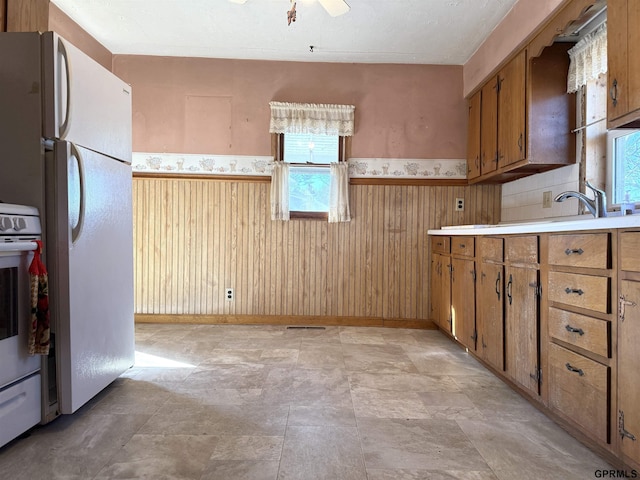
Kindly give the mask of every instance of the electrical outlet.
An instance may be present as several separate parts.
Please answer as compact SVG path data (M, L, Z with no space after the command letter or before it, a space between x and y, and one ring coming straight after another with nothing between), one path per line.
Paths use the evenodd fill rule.
M227 301L233 301L234 297L234 290L231 288L226 288L225 291L225 297Z
M455 211L464 211L464 198L456 198L455 209Z
M542 204L543 208L551 208L552 206L552 192L550 191L546 191L544 192L543 193L543 199Z

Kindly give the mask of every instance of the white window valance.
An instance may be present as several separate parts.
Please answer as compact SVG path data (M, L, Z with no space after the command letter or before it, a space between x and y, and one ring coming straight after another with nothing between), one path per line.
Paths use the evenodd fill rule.
M570 58L570 63L567 88L567 92L572 93L577 91L589 81L596 79L601 74L607 72L607 29L606 22L593 32L587 35L568 51Z
M355 106L349 105L315 104L302 103L270 102L271 111L270 128L270 133L304 133L345 136L354 136L354 118Z

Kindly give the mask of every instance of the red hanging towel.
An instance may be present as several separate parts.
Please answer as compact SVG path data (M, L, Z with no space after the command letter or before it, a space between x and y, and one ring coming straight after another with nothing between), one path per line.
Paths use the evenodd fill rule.
M36 240L38 248L34 252L34 257L29 269L31 284L31 312L28 350L30 355L48 355L49 351L50 331L49 306L48 295L48 274L46 268L42 262L40 256L42 252L42 241Z

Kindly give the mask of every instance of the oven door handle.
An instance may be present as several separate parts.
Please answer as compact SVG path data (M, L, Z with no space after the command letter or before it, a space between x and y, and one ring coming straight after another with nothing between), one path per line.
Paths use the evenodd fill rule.
M14 242L0 243L0 252L14 252L35 251L38 247L38 243L31 241L24 241L22 242Z

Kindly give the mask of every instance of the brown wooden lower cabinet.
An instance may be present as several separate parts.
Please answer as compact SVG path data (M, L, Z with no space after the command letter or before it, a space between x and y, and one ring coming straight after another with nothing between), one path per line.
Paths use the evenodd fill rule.
M434 305L453 315L453 331L445 320L443 328L494 372L564 425L576 436L616 466L640 471L640 283L640 229L629 229L519 235L473 235L466 242L451 236L451 249L446 253L433 254L432 294L439 296ZM463 253L474 241L476 247L475 258ZM475 293L475 311L463 303ZM474 264L477 271L475 285L471 279ZM444 272L452 273L446 265L451 265L453 276L445 279Z
M477 319L478 339L477 350L482 359L500 371L504 370L504 317L503 313L504 291L504 265L482 262L480 266L479 280L477 286L478 310Z
M538 270L534 268L507 266L505 270L506 293L505 308L505 345L506 349L505 368L507 375L514 381L529 392L535 395L539 394L540 371L538 334L539 326L537 288L539 284Z
M452 258L451 262L452 266L451 273L451 307L452 333L457 340L471 350L476 350L475 305L475 264L474 260L458 258Z
M551 407L556 409L578 424L602 443L609 443L608 421L609 417L609 381L610 369L606 366L555 344L549 344L549 403Z
M450 274L450 268L451 258L447 255L436 253L432 253L430 290L431 310L432 319L444 332L451 333L451 320L450 305L451 301Z
M617 411L618 422L616 433L618 434L620 450L624 457L640 466L640 376L638 369L640 365L640 281L621 280L620 289L620 315L618 327L618 340L617 363L618 374Z

